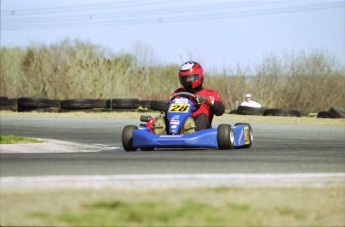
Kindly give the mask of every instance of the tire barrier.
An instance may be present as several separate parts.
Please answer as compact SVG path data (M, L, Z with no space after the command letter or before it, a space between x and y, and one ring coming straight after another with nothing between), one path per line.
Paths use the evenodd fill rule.
M8 99L8 98L4 96L0 96L0 110L7 110L11 111L15 110L15 109L17 105L17 99Z
M41 109L49 109L51 106L51 100L44 98L36 98L24 97L20 97L22 98L18 98L17 103L18 112L23 112L36 110Z
M330 111L320 111L317 115L318 118L345 118L345 110L337 107L332 107L328 110Z
M76 99L52 100L45 98L26 97L14 98L9 98L5 96L0 96L0 111L11 111L26 112L30 111L47 112L67 112L72 111L95 112L120 111L166 111L168 107L168 100L141 100L134 98L95 99ZM242 106L237 107L239 108L229 111L230 114L250 115L269 116L286 116L301 117L301 112L293 109L268 108L257 108ZM313 114L314 117L319 118L345 118L345 110L338 107L332 107L327 111L323 111Z
M329 112L327 111L320 111L319 113L318 111L317 118L332 118Z
M115 99L110 99L106 100L106 108L110 110L118 109L125 110L130 110L137 109L139 106L139 99L129 98L119 98Z
M345 110L340 108L335 107L331 107L329 111L330 115L334 118L345 118Z
M98 108L103 109L101 108L106 108L106 99L95 99L93 100L94 104L94 108Z
M153 100L152 103L152 107L150 107L154 110L162 111L166 111L168 107L168 101L164 100Z
M245 115L263 115L265 111L265 108L257 108L245 106L239 106L237 109L236 113L238 114Z
M51 108L53 108L60 109L61 107L61 100L51 100Z
M287 116L300 117L301 115L300 111L292 109L280 109L275 108L271 109L266 109L263 114L265 116Z
M61 101L61 109L68 110L86 110L93 109L94 107L94 101L91 99L67 99L69 100L65 100Z
M8 102L7 103L8 98L4 96L0 96L0 106L6 106Z

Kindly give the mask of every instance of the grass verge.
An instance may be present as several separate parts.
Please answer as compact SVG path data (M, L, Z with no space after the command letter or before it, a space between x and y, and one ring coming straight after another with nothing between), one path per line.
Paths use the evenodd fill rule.
M36 143L40 143L43 141L34 138L30 138L21 136L11 135L4 135L0 134L0 144L19 144Z
M288 188L223 188L166 189L154 190L124 190L109 188L85 189L37 189L29 191L22 189L1 189L1 226L11 225L30 226L34 225L67 226L212 226L323 226L345 226L345 187L304 188L300 187Z

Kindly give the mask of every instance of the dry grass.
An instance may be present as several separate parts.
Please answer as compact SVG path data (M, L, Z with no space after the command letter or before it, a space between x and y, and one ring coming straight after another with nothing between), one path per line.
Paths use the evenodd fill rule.
M153 225L186 226L196 225L259 226L345 226L345 188L324 187L326 188L209 188L185 189L139 190L120 190L107 188L93 189L56 189L46 190L38 189L30 191L23 189L2 189L0 206L1 210L1 225L26 225L68 225L78 226L83 225L94 226L117 225L126 226L130 225L141 226Z
M15 48L0 48L1 62L0 95L14 98L22 96L37 97L43 97L51 99L90 98L135 98L155 100L168 99L170 93L180 86L177 76L178 65L156 66L151 65L136 56L126 54L108 57L107 51L101 47L85 42L66 40L60 43L48 46L36 44L25 49ZM304 53L294 56L286 56L282 59L274 56L266 58L253 74L240 70L217 72L206 72L205 87L218 90L225 104L227 109L235 109L237 102L242 102L244 93L251 92L254 100L258 101L266 107L275 108L288 108L295 109L305 112L316 112L327 110L333 106L345 108L345 92L343 88L345 81L345 66L339 66L335 59L320 52ZM138 54L145 57L145 53Z

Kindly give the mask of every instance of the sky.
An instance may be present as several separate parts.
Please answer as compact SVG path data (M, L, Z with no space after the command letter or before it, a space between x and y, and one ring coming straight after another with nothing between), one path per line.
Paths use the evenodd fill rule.
M42 0L1 0L1 47L26 47L33 43L49 45L60 42L65 39L86 41L96 45L100 45L114 54L131 53L146 61L161 64L181 64L187 60L196 60L207 70L230 70L234 71L239 68L246 71L254 71L267 57L274 56L281 58L285 56L306 53L321 52L327 56L334 57L340 65L345 66L345 0L220 0Z

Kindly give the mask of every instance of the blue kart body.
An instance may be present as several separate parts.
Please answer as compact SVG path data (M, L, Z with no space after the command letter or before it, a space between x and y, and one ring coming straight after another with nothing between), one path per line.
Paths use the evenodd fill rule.
M131 148L125 150L134 150L138 149L147 150L151 150L155 148L202 148L223 149L240 148L244 147L249 148L251 145L253 139L251 126L246 123L239 123L232 126L229 124L223 124L218 126L218 128L211 128L198 131L194 131L191 133L183 133L183 127L188 118L191 118L192 112L194 109L194 103L189 99L185 97L177 97L179 98L172 99L167 110L167 119L169 123L166 127L168 127L166 134L161 135L153 133L151 128L142 125L138 127L132 125L131 138L125 139L123 135L123 140L127 147ZM224 147L224 140L226 145Z
M218 149L218 142L217 138L218 134L218 130L214 128L197 131L191 134L183 135L157 135L149 132L149 129L145 127L140 127L136 130L133 130L133 147L138 148L152 147L159 148L211 148ZM233 126L234 134L233 148L239 148L245 146L249 144L248 137L246 141L245 130L246 125L239 125L237 126Z

